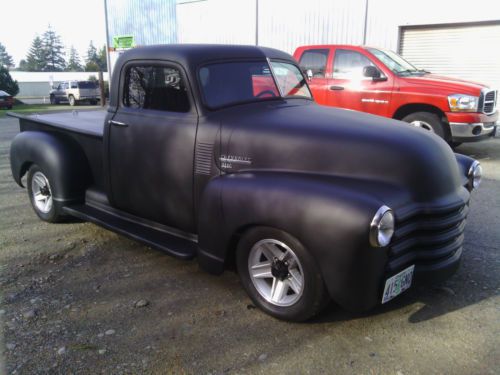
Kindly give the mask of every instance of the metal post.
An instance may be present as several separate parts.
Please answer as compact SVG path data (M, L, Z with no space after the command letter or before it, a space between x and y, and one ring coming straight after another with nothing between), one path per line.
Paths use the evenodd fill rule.
M99 78L100 96L100 101L101 107L105 107L106 105L105 88L104 86L103 73L104 72L100 71L98 73Z
M367 28L368 18L368 10L369 0L366 0L365 3L365 8L364 23L363 40L363 45L366 45Z
M104 0L104 9L106 28L106 52L108 76L108 82L110 88L111 86L111 82L112 70L110 58L109 43L109 31L107 5L107 0Z
M258 46L259 44L259 0L256 0L256 21L255 25L256 29L255 38L255 45Z

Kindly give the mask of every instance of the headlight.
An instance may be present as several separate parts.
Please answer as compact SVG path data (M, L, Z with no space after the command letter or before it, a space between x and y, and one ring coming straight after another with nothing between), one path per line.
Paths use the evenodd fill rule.
M478 104L479 98L474 96L465 95L459 94L456 94L448 96L449 107L452 112L477 112L478 108Z
M373 219L370 226L370 242L372 246L377 247L383 247L387 246L390 242L394 233L394 216L392 211L389 207L385 206L380 207Z
M478 161L474 161L471 166L468 172L469 183L472 189L470 190L478 188L480 184L482 176L482 168L479 162Z

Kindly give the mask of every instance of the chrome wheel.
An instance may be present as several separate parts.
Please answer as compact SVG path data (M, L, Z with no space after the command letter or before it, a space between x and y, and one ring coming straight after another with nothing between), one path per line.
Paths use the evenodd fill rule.
M304 290L304 274L301 263L293 250L284 243L280 241L272 239L265 239L256 243L251 249L248 258L248 269L251 281L258 292L266 301L277 306L290 306L296 303L302 295Z
M52 209L53 203L52 193L49 182L45 175L41 172L37 171L33 175L31 183L31 188L33 197L33 201L37 209L41 212L45 214L49 213Z
M411 122L410 123L410 124L416 127L419 127L429 131L434 132L434 130L432 126L428 123L424 121L419 120L415 120Z

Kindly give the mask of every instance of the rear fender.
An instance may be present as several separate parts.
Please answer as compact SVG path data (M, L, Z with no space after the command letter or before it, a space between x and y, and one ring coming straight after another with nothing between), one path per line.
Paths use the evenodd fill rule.
M83 151L76 141L68 137L36 131L27 131L18 134L13 140L11 144L10 153L11 171L14 179L18 185L23 186L21 179L32 164L38 165L47 175L52 184L53 196L56 201L79 201L83 199L85 190L88 186L91 180L91 175L88 162Z

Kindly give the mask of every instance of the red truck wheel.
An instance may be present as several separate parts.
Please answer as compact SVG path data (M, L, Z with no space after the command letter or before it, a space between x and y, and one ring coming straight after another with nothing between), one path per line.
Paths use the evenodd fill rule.
M429 112L415 112L403 118L402 120L416 126L432 132L444 139L447 140L447 134L445 130L445 126L438 116L436 114Z

